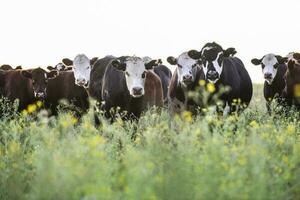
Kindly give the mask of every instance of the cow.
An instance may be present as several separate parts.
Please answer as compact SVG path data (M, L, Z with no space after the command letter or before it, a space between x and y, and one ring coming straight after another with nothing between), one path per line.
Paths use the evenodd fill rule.
M48 70L53 71L53 70L56 71L60 72L63 71L67 71L72 70L72 67L65 66L64 64L60 62L61 63L56 64L55 67L49 66L47 68Z
M82 54L78 54L74 59L74 61L70 60L71 59L65 58L62 61L62 62L65 66L72 67L73 73L74 71L75 80L75 84L82 87L87 88L89 87L90 79L90 75L92 68L92 67L94 64L98 59L98 57L93 57L95 58L89 59L86 55Z
M282 93L282 95L286 102L288 106L294 106L298 109L300 109L300 63L298 62L294 59L289 59L287 66L287 70L285 76L285 87Z
M10 65L5 64L1 66L0 69L1 70L14 70ZM19 70L23 68L20 66L18 66L14 69L17 70Z
M230 90L226 92L220 96L220 100L224 102L224 107L223 114L227 115L237 110L241 111L248 106L251 100L253 92L253 88L251 79L241 60L234 56L236 52L235 48L229 48L225 50L218 44L214 42L203 45L201 51L192 50L187 53L192 58L196 60L200 60L203 66L203 70L206 82L208 82L215 85L217 94L219 92L221 87L226 87ZM236 101L241 103L242 106L236 106Z
M21 70L10 70L6 71L0 70L0 80L1 95L11 101L18 99L19 101L18 111L24 110L28 105L33 103L39 100L44 100L47 96L48 91L47 90L47 82L51 80L57 76L57 71L46 72L43 68L35 68L37 69Z
M154 71L155 74L159 76L160 79L162 84L163 92L164 104L167 104L168 102L168 88L172 77L172 73L170 69L164 65L163 65L161 60L158 60L158 66L154 67L153 71ZM145 62L153 60L149 57L144 57L143 59Z
M171 78L168 92L169 108L171 114L179 114L184 111L189 111L196 115L197 109L202 106L200 102L196 102L188 96L189 92L195 92L199 85L199 81L204 78L201 63L194 59L189 56L188 52L184 52L176 58L170 55L167 59L168 63L172 65L177 66Z
M47 87L48 94L45 103L45 107L50 110L52 115L57 115L58 108L57 110L57 108L60 103L61 100L66 100L73 106L72 110L74 110L76 115L80 118L81 114L87 111L89 107L89 103L88 94L85 89L84 87L79 86L75 84L75 80L74 73L73 71L62 71L60 72L59 72L58 76L53 79L49 80Z
M139 119L140 115L145 109L145 102L147 102L147 91L145 87L147 83L154 88L151 89L156 91L150 93L156 93L157 98L160 98L154 103L161 105L163 104L163 95L161 83L159 77L155 73L151 71L155 65L157 67L157 60L152 60L149 62L145 62L142 58L134 56L122 56L124 57L115 58L110 61L106 67L105 72L103 76L102 85L101 97L104 102L102 108L105 112L105 116L109 118L114 119L114 115L111 113L111 109L116 108L120 108L120 112L126 111L126 115L122 117L125 119Z
M288 58L277 55L270 53L272 54L267 54L265 55L260 59L255 58L251 60L252 64L257 65L261 65L262 69L263 76L265 80L264 85L264 97L266 101L266 105L268 113L271 114L271 103L275 96L276 97L280 97L285 87L285 81L284 77L287 69L287 67L285 63L286 62Z

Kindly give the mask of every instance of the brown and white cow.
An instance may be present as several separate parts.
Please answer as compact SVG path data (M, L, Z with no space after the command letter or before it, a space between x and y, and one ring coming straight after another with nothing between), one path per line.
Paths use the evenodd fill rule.
M6 71L0 70L0 79L1 95L7 98L11 101L18 99L19 101L19 111L25 109L29 104L33 103L38 100L44 100L47 95L47 84L49 80L53 79L57 75L56 71L47 72L41 68L35 68L37 69L23 70L10 70Z

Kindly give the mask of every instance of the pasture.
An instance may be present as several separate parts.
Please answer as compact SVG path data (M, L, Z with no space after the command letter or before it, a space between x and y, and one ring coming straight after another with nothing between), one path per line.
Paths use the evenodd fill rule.
M82 199L86 200L101 199L147 199L151 200L166 199L174 200L195 199L300 199L300 132L299 113L291 111L287 114L277 113L270 116L266 114L265 103L262 93L262 85L254 85L254 94L250 107L238 116L234 114L227 117L218 116L208 109L206 115L196 117L194 120L188 112L183 113L183 117L170 117L166 109L159 112L153 108L140 118L138 123L118 119L112 125L102 118L102 127L96 129L93 123L94 117L92 108L80 121L69 113L63 111L56 117L47 118L44 111L38 112L40 103L29 106L20 116L7 108L12 113L0 120L0 199Z

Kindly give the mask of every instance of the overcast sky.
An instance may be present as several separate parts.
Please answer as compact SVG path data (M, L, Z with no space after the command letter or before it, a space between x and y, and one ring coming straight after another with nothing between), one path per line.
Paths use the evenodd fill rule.
M300 27L299 23L300 5L300 0L181 0L0 0L0 6L1 10L0 15L1 32L0 37L0 64L22 65L26 67L32 67L54 65L65 57L73 58L77 53L85 53L88 57L111 55L126 55L149 56L155 58L165 58L170 55L177 56L184 51L192 49L200 49L206 42L215 41L221 44L223 48L234 47L238 50L237 56L241 58L248 70L254 82L262 82L261 68L254 66L249 61L254 57L261 57L267 53L274 53L284 55L292 51L300 50Z

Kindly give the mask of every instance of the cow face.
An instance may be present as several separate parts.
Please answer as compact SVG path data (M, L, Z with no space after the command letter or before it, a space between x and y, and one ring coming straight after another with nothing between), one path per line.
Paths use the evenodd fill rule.
M62 61L64 65L69 66L73 66L73 70L75 79L75 84L83 87L88 88L90 80L90 74L93 64L99 59L96 57L91 60L85 55L83 54L78 54L74 59L74 61L71 60L66 58Z
M21 72L22 75L27 78L31 79L32 84L35 98L42 99L44 99L46 96L46 91L48 79L51 79L56 77L57 75L57 71L46 72L46 71L40 68L35 68L37 69L29 70L25 70Z
M288 64L288 69L285 76L286 84L285 93L286 91L287 96L292 97L295 105L300 105L300 64L299 64L294 60L289 60L287 66Z
M287 60L288 58L272 54L268 54L263 57L264 58L259 59L255 58L251 60L252 64L257 65L261 65L262 67L262 71L265 81L270 85L271 85L277 73L278 68L280 64L284 64Z
M196 59L201 59L201 60L203 64L203 69L206 80L210 82L211 83L216 83L220 78L223 70L223 66L224 58L231 57L229 56L233 56L237 53L236 52L234 48L229 48L225 50L218 44L214 42L210 43L208 43L202 48L201 52L197 52L194 50L187 53L193 58Z
M186 87L193 83L195 79L196 75L196 69L197 67L201 67L201 62L192 58L188 55L188 52L184 52L177 58L175 58L171 56L167 58L168 63L172 65L177 65L177 69L176 67L178 78L178 83Z
M146 75L147 71L153 69L153 67L158 65L158 61L157 60L145 61L142 59L138 57L128 57L123 60L123 61L120 59L116 59L111 62L112 66L119 70L123 71L125 75L126 82L127 88L129 92L132 97L137 98L142 96L146 93L145 92L144 88Z

